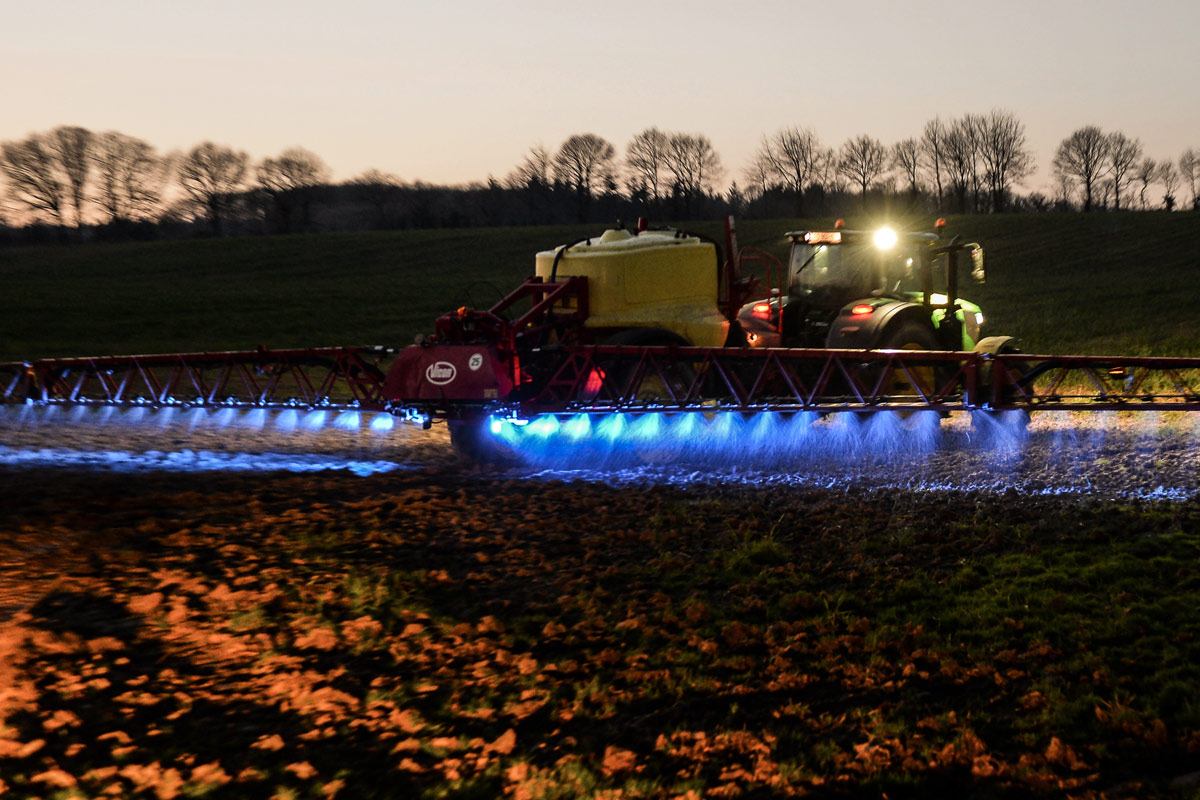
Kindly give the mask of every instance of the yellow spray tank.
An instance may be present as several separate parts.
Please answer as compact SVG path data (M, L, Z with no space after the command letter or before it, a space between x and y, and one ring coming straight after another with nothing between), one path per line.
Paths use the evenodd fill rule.
M590 315L584 324L601 342L608 335L633 328L655 328L671 331L696 346L717 347L725 344L730 323L718 309L718 252L712 242L673 231L646 231L635 235L625 230L608 230L600 237L536 254L536 275L546 281L575 275L587 278Z

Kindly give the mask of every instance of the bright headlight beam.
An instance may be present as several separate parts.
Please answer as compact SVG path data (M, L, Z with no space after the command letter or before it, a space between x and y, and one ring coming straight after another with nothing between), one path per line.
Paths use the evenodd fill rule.
M898 238L896 232L890 228L885 227L878 230L874 235L874 243L877 248L883 250L890 250L896 243Z

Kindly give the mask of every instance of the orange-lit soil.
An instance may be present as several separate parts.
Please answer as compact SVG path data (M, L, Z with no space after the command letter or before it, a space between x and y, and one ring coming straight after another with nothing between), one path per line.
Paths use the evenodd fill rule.
M1010 619L984 643L927 619L896 617L911 595L887 595L892 586L941 585L969 561L1037 551L1075 535L1084 544L1115 529L1139 537L1196 520L1195 506L1173 506L1171 522L1063 499L882 491L858 494L813 490L626 488L517 479L460 469L443 453L410 470L366 477L337 473L166 474L7 469L0 476L0 794L50 796L69 788L87 796L173 797L208 792L229 797L600 796L944 796L1172 792L1164 781L1200 768L1200 740L1193 726L1166 724L1138 710L1114 673L1079 672L1074 655ZM1078 718L1047 690L1046 676L1062 674L1064 686L1083 682Z

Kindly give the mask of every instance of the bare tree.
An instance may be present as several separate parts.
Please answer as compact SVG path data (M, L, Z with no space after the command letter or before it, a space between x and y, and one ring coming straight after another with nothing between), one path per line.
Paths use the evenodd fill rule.
M529 152L523 159L522 163L515 168L504 178L504 184L507 188L516 190L539 187L545 188L550 186L552 167L552 158L544 146L540 144L530 148Z
M770 188L773 177L769 163L756 155L743 170L743 176L748 185L745 190L747 198L752 199L762 195Z
M869 188L880 179L886 169L886 150L880 141L863 133L845 142L840 149L838 159L838 171L860 188L860 195L865 208L866 195Z
M814 131L808 128L791 127L780 130L770 138L764 136L755 157L758 172L770 176L771 181L792 192L795 199L795 212L797 216L804 216L804 192L814 183L827 152Z
M1073 210L1073 199L1075 190L1075 186L1073 180L1063 173L1056 171L1053 173L1055 193L1054 194L1054 204L1061 210Z
M587 208L592 197L594 187L603 187L611 176L615 153L613 145L603 138L591 133L573 135L564 142L555 156L553 164L555 178L573 189L576 194L579 222L585 221Z
M249 159L247 153L209 142L205 142L193 148L184 158L179 169L180 185L195 203L205 210L215 234L221 235L224 221L232 205L233 195L243 187Z
M256 169L256 182L270 199L277 216L277 222L284 232L293 231L293 213L299 211L298 229L304 232L312 227L312 206L317 199L321 188L329 183L330 169L319 156L301 147L293 147L285 150L276 158L265 158Z
M968 114L950 124L943 138L946 170L951 187L957 198L959 210L964 212L970 210L979 211L979 199L981 184L979 161L982 117ZM972 198L972 206L968 207L968 197Z
M985 177L991 197L991 211L998 214L1004 211L1013 185L1022 181L1033 172L1033 156L1026 146L1024 125L1010 112L994 108L987 117L981 119L978 131L979 153L983 163Z
M910 196L916 197L920 194L921 144L914 138L909 138L896 143L893 147L891 153L891 164L893 168L901 171L908 183Z
M0 147L0 168L8 180L11 197L36 215L43 216L54 225L61 225L66 192L65 182L60 178L56 160L44 134L32 134L24 140L3 143Z
M670 174L672 192L683 199L686 215L691 215L695 198L703 193L711 190L715 181L724 172L719 156L706 136L698 134L674 133L669 136L666 163L667 170Z
M656 202L662 197L661 184L668 162L670 146L670 137L656 127L651 127L635 135L626 148L625 164L629 180L630 186L644 189L649 199Z
M539 144L530 149L521 162L503 179L503 186L515 193L524 206L527 221L534 223L552 221L555 217L552 199L552 157L545 147Z
M1138 162L1143 153L1142 143L1137 138L1131 139L1121 132L1115 131L1107 135L1108 171L1112 181L1114 196L1114 210L1120 210L1122 189L1130 189Z
M1136 170L1135 177L1140 184L1139 195L1140 206L1144 211L1148 206L1148 201L1146 195L1150 184L1156 180L1158 173L1158 163L1153 159L1146 157L1141 161Z
M1097 126L1089 125L1075 131L1061 142L1052 162L1055 173L1063 176L1073 183L1078 183L1083 189L1083 211L1092 211L1095 191L1100 180L1106 175L1109 140Z
M944 195L943 176L945 169L945 142L946 130L940 118L935 118L926 123L920 143L926 166L930 172L936 196L937 209L940 213L943 209L943 199Z
M151 145L140 139L114 131L108 131L95 136L93 157L98 175L97 202L107 214L109 224L151 217L160 203L162 190L170 171L170 160L159 156Z
M1188 148L1181 156L1178 163L1179 169L1183 180L1187 185L1190 191L1192 210L1200 210L1200 199L1197 194L1200 181L1200 155L1192 148Z
M1174 164L1168 159L1159 163L1159 179L1163 185L1164 189L1163 203L1166 210L1170 211L1174 210L1176 203L1175 192L1179 185L1180 176Z
M275 192L280 192L327 183L329 178L330 170L323 160L315 154L301 147L293 147L283 151L278 158L265 158L256 169L256 180L262 188Z
M92 154L93 135L88 129L77 126L60 126L53 129L45 142L54 156L65 179L66 196L74 212L74 224L77 229L82 223L87 183L93 163Z

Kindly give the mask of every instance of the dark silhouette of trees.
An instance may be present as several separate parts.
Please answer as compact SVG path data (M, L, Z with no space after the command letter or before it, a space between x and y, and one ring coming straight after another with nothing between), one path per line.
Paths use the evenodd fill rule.
M197 205L204 210L216 235L221 235L225 219L235 202L237 193L242 189L248 166L249 159L247 153L205 141L191 150L183 159L179 169L179 181L182 188Z
M713 191L715 181L722 173L721 161L708 138L700 134L674 133L669 135L665 166L670 176L672 194L681 201L683 216L690 219L700 195Z
M511 189L522 189L531 186L550 187L553 168L553 159L545 147L540 144L531 148L522 161L505 179L505 184Z
M334 185L327 165L312 152L296 146L251 166L246 153L205 141L184 155L162 156L143 140L113 130L95 134L80 126L63 126L0 144L0 184L15 213L0 220L7 241L63 239L63 228L78 231L78 237L187 236L204 229L218 235L237 233L600 222L644 216L675 221L717 217L732 212L753 217L855 213L877 197L885 207L902 194L906 211L990 212L1151 208L1154 184L1163 186L1163 204L1170 210L1187 202L1200 210L1200 156L1190 147L1177 160L1145 158L1138 139L1086 125L1062 140L1054 156L1053 188L1021 196L1016 189L1034 170L1023 124L1009 111L994 109L989 113L930 119L919 134L886 147L868 133L853 137L834 152L809 128L789 127L765 136L735 183L722 193L723 164L710 139L702 134L647 127L631 138L623 155L595 133L570 135L556 151L534 145L504 178L453 186L406 182L374 169ZM173 177L182 191L168 191Z
M1076 130L1060 143L1052 162L1055 173L1062 176L1069 186L1081 186L1083 193L1083 208L1084 212L1093 210L1094 195L1100 181L1107 174L1107 164L1109 140L1098 126L1089 125Z
M921 150L925 165L929 173L936 197L936 209L939 213L943 211L944 205L944 190L943 179L945 172L945 145L946 129L940 118L936 117L926 123L920 140Z
M781 130L770 137L764 136L754 157L754 162L747 174L756 184L762 181L766 186L777 185L793 196L795 214L803 217L805 193L814 182L826 163L832 160L832 152L823 146L814 131L809 128L790 127Z
M1156 180L1158 172L1158 163L1153 159L1147 157L1142 159L1135 172L1135 178L1140 183L1139 194L1140 207L1144 210L1148 207L1147 192L1151 184Z
M531 148L522 161L504 180L504 185L511 192L516 194L523 212L517 219L523 222L537 224L549 223L554 220L553 197L553 158L543 145L539 144Z
M92 157L93 134L87 129L77 126L59 126L46 133L34 133L22 141L5 143L0 149L0 167L10 183L14 200L39 216L44 216L54 225L67 224L67 209L73 212L73 224L76 229L83 225L88 182L93 164Z
M596 187L605 188L606 182L612 179L615 148L606 140L592 133L573 135L566 140L555 155L553 165L555 179L567 185L574 191L577 201L578 221L583 222L587 217L587 210Z
M1192 148L1188 148L1181 155L1178 163L1179 171L1183 180L1189 188L1191 199L1191 206L1193 210L1200 210L1200 198L1197 193L1200 182L1200 155Z
M1160 162L1158 177L1164 188L1163 204L1167 211L1172 211L1175 207L1177 201L1175 193L1179 185L1180 177L1175 165L1169 159Z
M1026 146L1024 126L1011 112L995 109L979 120L976 138L991 199L991 212L1000 213L1006 210L1013 185L1022 181L1033 172L1033 156Z
M152 218L159 209L162 192L170 173L170 160L159 156L151 145L140 139L114 131L108 131L95 136L93 155L98 180L96 200L105 213L109 224L120 224Z
M330 169L319 156L301 147L285 149L277 158L265 158L255 170L257 184L269 200L272 228L281 232L306 231L313 229L312 208L330 177Z
M864 210L868 189L884 175L887 167L886 150L879 140L864 133L845 142L840 149L837 162L837 168L840 173L859 188Z
M24 140L4 143L0 147L0 166L10 186L10 193L13 199L38 216L43 216L52 224L60 226L63 222L62 214L65 201L65 185L59 174L53 153L44 134L32 134Z
M382 230L392 226L388 223L398 217L403 195L403 188L400 179L393 175L374 169L370 169L347 182L346 186L351 190L350 194L353 199L369 206L372 210L373 228Z
M662 183L667 166L670 143L668 135L656 127L650 127L635 135L626 147L625 165L627 181L631 194L643 191L647 201L657 206L662 197Z
M65 180L65 195L74 213L74 222L76 229L82 225L87 183L93 163L92 154L93 134L85 128L77 126L59 126L52 130L45 141Z
M1121 132L1115 131L1107 135L1106 149L1107 153L1107 170L1111 180L1114 194L1114 210L1120 210L1122 191L1130 188L1135 176L1136 167L1143 152L1142 144L1137 138L1131 139Z
M907 138L893 145L890 156L890 164L891 168L899 171L907 182L909 195L914 198L919 197L921 190L921 144L916 138Z
M968 114L951 123L946 130L943 140L945 160L951 190L956 200L957 210L964 213L979 211L979 196L982 182L980 176L980 140L982 119L976 115Z

